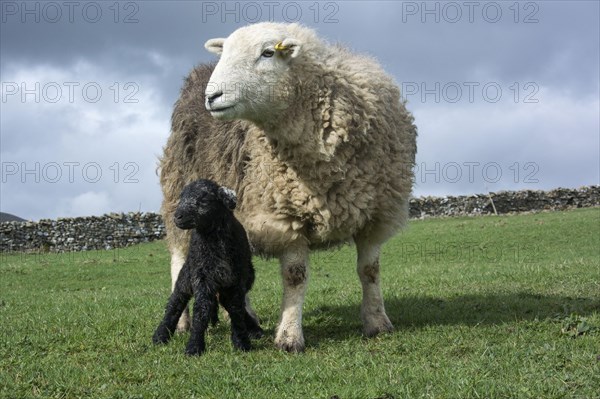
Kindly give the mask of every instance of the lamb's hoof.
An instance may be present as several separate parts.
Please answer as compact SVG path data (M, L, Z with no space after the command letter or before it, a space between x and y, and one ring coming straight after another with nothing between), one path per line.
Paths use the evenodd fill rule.
M369 337L373 337L383 333L390 333L394 331L394 328L388 317L384 313L378 317L364 322L363 325L363 332L365 336Z
M185 354L189 356L198 356L202 355L205 351L205 346L203 345L193 345L188 344L187 348L186 346Z
M275 344L278 349L291 353L299 353L304 352L305 348L305 344L304 339L302 333L295 335L291 335L284 329L283 332L279 333L275 340Z
M152 339L152 340L155 345L159 345L168 343L169 339L168 337L162 336L154 335Z
M234 348L238 349L238 350L246 352L251 350L251 344L249 334L245 332L241 334L232 333L231 337L231 341Z
M251 351L252 347L248 339L248 342L241 342L234 344L234 347L239 350L245 352Z
M246 311L245 317L245 321L248 331L250 338L258 339L264 336L264 332L260 326L258 319L250 313Z
M264 335L264 331L259 326L248 331L250 338L255 339L259 339L263 337Z
M167 330L169 329L159 327L155 332L152 338L153 343L157 345L161 344L165 344L168 343L171 338L171 333Z

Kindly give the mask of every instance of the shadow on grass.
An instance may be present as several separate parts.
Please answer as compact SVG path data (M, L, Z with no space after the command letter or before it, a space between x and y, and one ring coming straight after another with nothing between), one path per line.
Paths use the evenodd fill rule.
M470 326L503 324L518 321L555 319L560 320L572 314L584 316L600 311L600 297L572 297L548 296L519 292L519 293L478 295L463 295L447 298L424 296L394 297L385 299L386 311L397 331L439 325L461 325ZM341 306L324 306L309 310L305 314L304 330L308 345L318 346L320 340L342 340L361 335L360 303Z
M575 297L547 296L522 292L503 294L459 295L451 298L426 296L389 297L385 299L386 310L397 332L430 326L449 325L461 325L468 326L508 324L521 321L546 320L555 320L560 323L570 315L588 316L595 312L600 312L600 298L588 297ZM307 347L315 349L328 341L345 341L362 336L362 324L360 318L360 302L341 306L321 306L304 311L303 326ZM261 339L252 339L253 350L259 351L272 349L277 322L273 319L260 322L265 334ZM208 331L215 341L211 344L216 347L228 344L230 332L230 325L221 315L219 323ZM189 337L186 332L185 342Z

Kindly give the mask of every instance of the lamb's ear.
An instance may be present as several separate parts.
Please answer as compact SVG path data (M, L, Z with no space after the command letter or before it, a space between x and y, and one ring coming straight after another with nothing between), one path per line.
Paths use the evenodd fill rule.
M205 49L212 53L219 55L221 55L223 49L223 45L225 40L224 38L212 38L214 39L209 39L204 45Z
M231 210L235 209L237 203L237 199L235 191L225 187L219 187L218 192L219 199L220 199L227 208Z
M284 57L292 59L297 57L301 52L301 42L293 38L288 38L280 42L275 45L275 50L280 51Z

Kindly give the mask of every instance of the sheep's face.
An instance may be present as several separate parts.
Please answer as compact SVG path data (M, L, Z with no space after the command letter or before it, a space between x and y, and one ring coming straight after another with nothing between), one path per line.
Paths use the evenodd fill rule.
M209 180L202 179L186 185L181 194L179 203L174 214L174 221L177 227L184 229L202 228L213 225L215 220L219 219L225 213L229 213L236 207L236 197L234 192L227 188L218 186L217 184Z
M302 52L302 42L291 35L301 28L297 25L292 25L269 23L262 23L238 29L225 39L221 38L208 40L205 45L206 49L221 56L214 70L206 89L205 98L205 106L213 117L224 120L244 119L259 123L273 118L275 114L287 109L288 98L292 86L291 69Z

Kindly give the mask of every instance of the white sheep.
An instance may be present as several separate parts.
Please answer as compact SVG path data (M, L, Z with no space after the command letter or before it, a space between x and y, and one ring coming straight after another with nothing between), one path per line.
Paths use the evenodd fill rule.
M179 193L186 183L199 178L206 178L235 189L239 196L236 215L245 228L255 252L280 259L284 290L280 322L274 339L277 346L288 351L302 351L305 345L302 329L302 308L307 284L309 251L354 242L357 249L357 269L363 290L361 313L364 333L368 336L393 330L385 311L379 278L379 257L381 245L401 228L408 220L408 202L412 185L417 135L412 116L405 108L397 86L375 61L319 39L313 30L297 24L260 23L238 29L227 38L207 40L205 48L221 57L217 65L201 65L194 69L186 80L172 117L172 132L161 160L161 184L164 195L162 209L171 256L172 279L174 283L186 257L189 238L171 223ZM190 324L185 313L177 328L185 328Z

